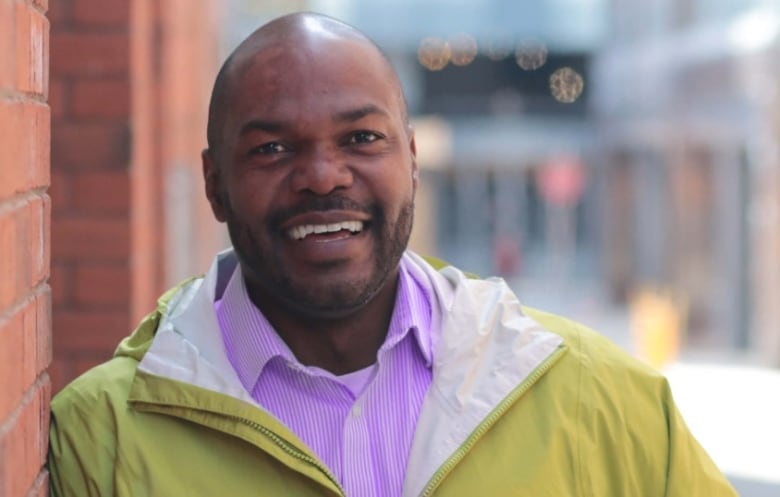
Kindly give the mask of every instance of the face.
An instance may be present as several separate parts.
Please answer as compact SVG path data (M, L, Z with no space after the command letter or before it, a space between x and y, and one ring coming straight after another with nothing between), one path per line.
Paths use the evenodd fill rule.
M228 94L221 148L217 158L204 153L204 170L208 195L217 219L225 221L255 303L261 306L273 306L313 316L348 314L369 302L394 275L411 230L417 177L414 140L404 118L399 90L384 59L365 43L348 40L332 40L311 47L303 43L265 48L237 69Z

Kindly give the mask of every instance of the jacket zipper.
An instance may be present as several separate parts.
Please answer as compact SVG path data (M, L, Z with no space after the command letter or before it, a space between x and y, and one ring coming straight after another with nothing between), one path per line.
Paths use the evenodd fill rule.
M231 416L225 416L228 418L246 425L256 430L268 438L289 455L299 460L306 462L320 470L338 489L342 496L346 495L344 490L339 482L328 468L315 459L301 452L293 445L284 440L271 430L259 424L239 417Z
M235 421L250 427L270 440L287 454L294 458L307 463L319 469L336 487L342 496L347 495L339 482L329 469L317 460L305 454L271 430L260 424L237 416L223 414L219 414L219 416ZM134 404L146 410L177 417L182 417L175 414L168 412L164 405L157 404L141 401L134 401ZM198 423L209 428L216 429L203 423Z
M482 421L468 438L439 468L431 478L421 494L421 497L430 497L441 482L471 449L476 443L506 412L509 408L520 397L555 364L560 357L567 349L560 345L559 348L555 351L539 366L517 387Z

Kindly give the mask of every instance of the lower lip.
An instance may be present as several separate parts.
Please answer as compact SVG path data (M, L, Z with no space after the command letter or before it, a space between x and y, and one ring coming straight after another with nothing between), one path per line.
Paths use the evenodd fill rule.
M314 262L334 262L338 260L351 259L360 253L361 245L369 239L365 230L355 234L340 233L328 235L310 235L300 240L290 240L290 251L294 256Z

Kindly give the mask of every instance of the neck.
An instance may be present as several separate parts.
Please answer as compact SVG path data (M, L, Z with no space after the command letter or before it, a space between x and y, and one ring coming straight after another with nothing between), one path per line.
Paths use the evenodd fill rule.
M364 306L346 315L336 317L332 316L308 315L288 308L278 302L267 299L255 289L248 288L251 299L260 309L282 339L301 363L308 366L315 366L339 375L359 370L369 366L375 362L378 350L384 342L390 323L394 307L398 283L397 270L377 294ZM261 305L264 301L269 304Z

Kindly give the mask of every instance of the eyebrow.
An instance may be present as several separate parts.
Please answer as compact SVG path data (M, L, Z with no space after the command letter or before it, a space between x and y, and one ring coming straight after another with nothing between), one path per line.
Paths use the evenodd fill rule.
M381 108L372 104L361 107L335 113L332 118L334 122L354 122L370 115L377 115L389 117L389 114ZM270 133L274 133L282 131L287 128L292 127L292 123L288 121L280 121L257 119L253 119L243 124L240 128L239 135L243 135L252 131L262 131Z
M263 131L271 133L278 132L288 126L283 121L273 121L254 119L243 124L239 132L239 135L243 135L252 131Z
M336 113L334 116L334 121L339 122L352 122L357 121L369 115L379 115L389 117L389 115L386 111L375 105L371 104L358 108Z

